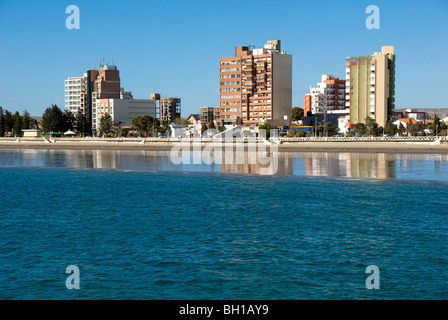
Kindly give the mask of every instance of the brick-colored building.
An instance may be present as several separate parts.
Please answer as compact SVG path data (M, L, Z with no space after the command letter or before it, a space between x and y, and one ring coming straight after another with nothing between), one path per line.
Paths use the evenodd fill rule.
M305 117L312 114L312 99L311 94L308 93L304 95L304 115Z
M281 125L290 123L292 112L292 56L281 50L280 40L271 40L262 48L251 50L249 46L240 46L235 48L235 56L220 58L220 116L223 124L235 124L242 122L247 125L255 125L266 122Z

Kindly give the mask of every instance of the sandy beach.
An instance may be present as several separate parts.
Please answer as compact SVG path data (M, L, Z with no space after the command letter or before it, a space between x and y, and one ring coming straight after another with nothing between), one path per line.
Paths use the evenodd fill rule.
M299 151L343 152L377 152L410 153L448 153L448 141L442 141L439 143L430 142L390 141L312 141L284 142L274 147L278 147L278 151L292 152ZM0 139L0 149L58 149L81 150L164 150L169 150L179 142L162 141L158 142L152 141L147 141L143 143L136 139L123 141L104 139L100 139L89 141L89 139L62 139L56 140L52 143L48 143L41 139L25 139ZM204 148L208 143L203 142L200 147Z

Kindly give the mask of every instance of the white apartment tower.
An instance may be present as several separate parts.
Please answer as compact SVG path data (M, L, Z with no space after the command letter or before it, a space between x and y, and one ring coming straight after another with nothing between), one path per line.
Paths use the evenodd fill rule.
M82 108L82 94L84 86L84 77L70 77L65 80L65 109L75 114Z
M335 75L331 75L325 74L321 76L321 83L317 83L317 87L310 86L310 91L305 94L305 104L306 109L311 111L312 114L321 113L331 110L345 110L345 80L341 80ZM311 106L307 106L306 102L311 102ZM309 100L307 100L307 96L311 96Z

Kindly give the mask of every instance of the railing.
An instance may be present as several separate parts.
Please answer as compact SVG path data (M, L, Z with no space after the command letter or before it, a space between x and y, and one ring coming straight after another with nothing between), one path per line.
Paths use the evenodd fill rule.
M220 143L241 142L245 143L250 142L261 142L268 141L264 138L260 137L228 138L202 138L198 137L186 138L118 138L93 138L89 137L83 138L78 137L68 138L51 137L54 142L77 143L86 142L109 143L148 143L155 142L159 143L194 142L211 142ZM394 136L392 137L291 137L269 138L269 141L280 142L328 142L332 141L347 142L425 142L432 142L437 140L444 141L448 141L448 136L417 136L413 137L401 136ZM29 137L14 137L0 138L0 142L41 142L45 139L42 137L35 138Z
M427 142L439 140L444 141L448 141L448 137L444 136L417 136L413 137L401 136L394 136L392 137L283 137L279 138L280 141L285 142L315 142L338 141L344 142L357 141L362 142L377 141L400 142Z

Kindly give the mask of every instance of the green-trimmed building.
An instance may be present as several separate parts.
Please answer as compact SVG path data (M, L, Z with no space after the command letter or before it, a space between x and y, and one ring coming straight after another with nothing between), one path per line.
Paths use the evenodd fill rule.
M384 127L387 121L391 119L394 114L395 104L395 55L393 46L383 46L381 54L376 52L372 55L346 58L346 108L350 109L350 124L365 123L367 117L373 118L380 126Z

